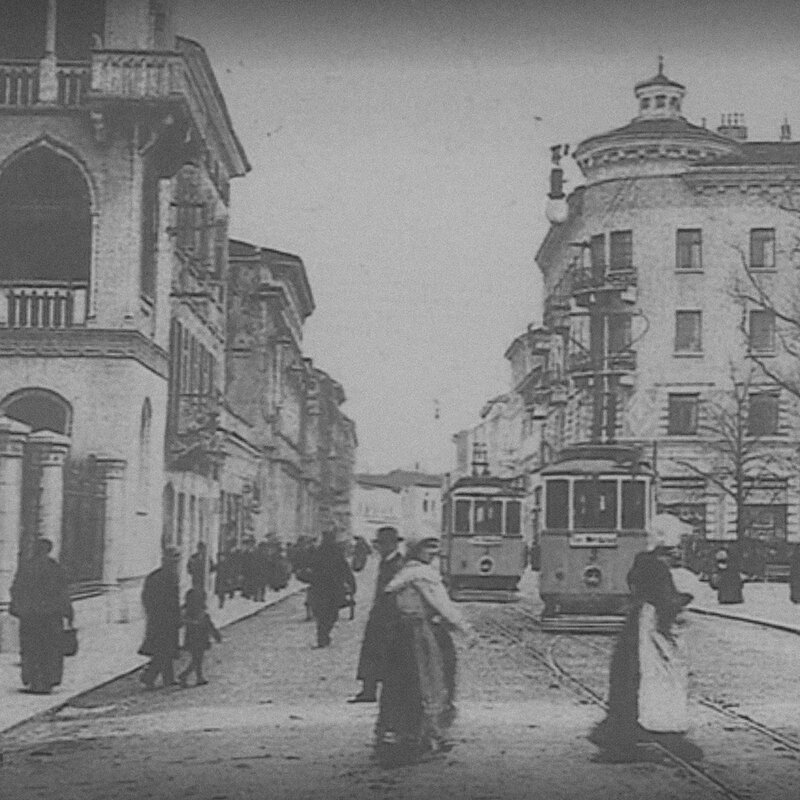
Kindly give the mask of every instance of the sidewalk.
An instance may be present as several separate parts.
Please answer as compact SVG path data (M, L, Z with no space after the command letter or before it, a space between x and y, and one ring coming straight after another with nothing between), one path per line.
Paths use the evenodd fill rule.
M79 631L79 650L78 655L65 659L64 682L49 695L30 695L21 691L19 660L17 653L0 653L0 733L36 715L61 707L78 695L135 670L149 660L137 654L144 632L144 619L125 623L107 623L84 628L81 624L81 602L76 605L75 624ZM217 627L223 627L250 616L304 589L304 585L293 578L285 589L275 592L269 590L265 602L257 602L239 597L228 600L223 609L216 608L216 598L211 597L210 612Z
M692 592L694 599L689 608L696 613L711 616L717 616L759 622L777 628L800 634L800 605L796 605L789 600L789 584L774 582L748 582L743 585L743 603L734 605L722 605L718 603L716 591L711 588L707 582L702 582L689 570L681 568L672 571L676 585L680 590Z

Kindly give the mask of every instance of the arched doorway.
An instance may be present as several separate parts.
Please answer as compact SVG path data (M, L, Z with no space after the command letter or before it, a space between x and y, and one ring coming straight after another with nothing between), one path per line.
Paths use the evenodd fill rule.
M47 430L66 435L71 435L72 419L72 408L68 401L55 392L41 388L26 388L8 395L0 404L0 410L7 416L31 426L32 432Z

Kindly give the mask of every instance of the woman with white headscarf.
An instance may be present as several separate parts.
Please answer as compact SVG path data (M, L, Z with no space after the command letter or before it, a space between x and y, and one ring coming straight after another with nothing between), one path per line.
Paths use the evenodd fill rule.
M438 571L431 563L438 552L439 536L434 532L426 531L406 537L406 563L384 590L391 596L393 620L386 640L385 669L376 728L376 749L379 760L386 764L408 763L417 760L425 754L450 749L444 735L455 716L454 704L456 655L450 632L457 628L475 640L472 629L448 596Z
M680 544L680 522L672 516L664 514L656 517L648 541L648 551L637 554L627 578L631 593L629 612L616 644L610 667L610 685L607 717L592 732L590 739L602 749L600 760L628 761L637 759L636 742L662 739L674 749L679 748L683 756L693 760L703 756L698 748L681 738L688 729L688 668L676 626L680 612L692 599L692 595L677 591L670 570L674 552Z

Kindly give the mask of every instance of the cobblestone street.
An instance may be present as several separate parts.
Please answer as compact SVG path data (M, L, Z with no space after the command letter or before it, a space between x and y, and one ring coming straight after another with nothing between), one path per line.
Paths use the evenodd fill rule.
M334 630L334 645L328 650L313 650L313 623L305 621L302 595L298 595L224 630L223 644L214 646L208 657L208 686L145 692L133 674L76 699L62 710L11 730L3 739L2 794L4 799L196 798L200 800L233 800L237 798L426 798L469 800L542 796L567 800L585 796L585 787L592 786L592 797L707 798L709 789L673 766L649 763L614 765L592 763L594 751L585 734L602 713L564 688L521 649L484 632L477 648L460 650L460 715L453 732L456 745L452 752L415 766L385 770L371 760L371 742L376 706L346 704L345 699L355 691L354 668L367 605L360 604L354 622L343 618ZM465 609L479 627L490 618L508 614L511 607L471 604ZM605 657L589 653L584 669L602 681L608 666ZM371 566L362 577L362 586L369 586Z

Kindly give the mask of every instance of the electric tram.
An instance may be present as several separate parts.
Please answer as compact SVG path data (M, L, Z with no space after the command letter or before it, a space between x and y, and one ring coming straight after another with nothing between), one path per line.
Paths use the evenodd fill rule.
M443 498L443 526L440 553L440 570L452 600L483 600L507 602L516 599L517 586L527 564L527 548L522 529L522 502L525 492L518 482L485 474L460 478L445 491Z
M629 592L627 574L637 553L646 549L647 533L653 517L653 472L638 448L614 444L590 444L565 448L557 462L543 468L539 474L543 487L542 529L539 534L540 555L539 592L544 605L541 622L545 630L616 631L623 622Z

